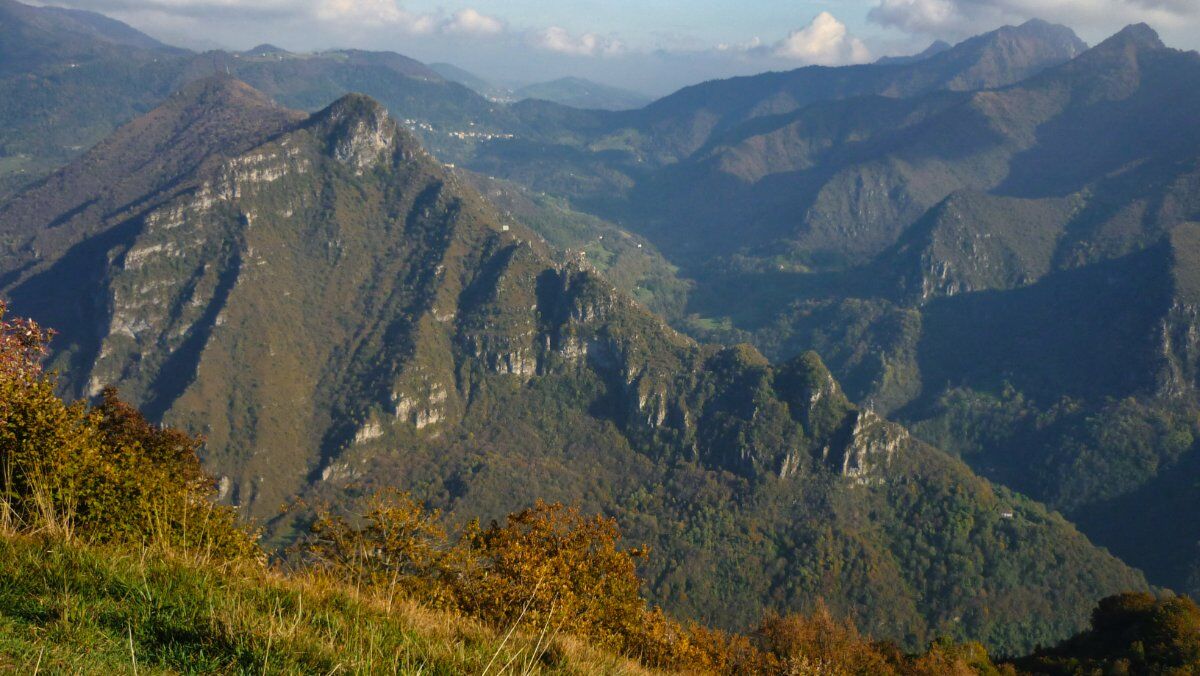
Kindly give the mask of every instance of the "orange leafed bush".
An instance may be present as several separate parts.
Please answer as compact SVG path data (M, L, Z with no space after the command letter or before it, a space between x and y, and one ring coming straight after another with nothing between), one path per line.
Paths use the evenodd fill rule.
M92 408L83 402L68 404L55 394L55 377L42 371L40 364L49 335L32 322L6 320L0 303L0 503L8 527L25 530L51 530L96 542L124 541L170 545L222 558L261 557L256 534L240 525L233 510L213 504L214 483L203 472L195 453L202 442L181 432L152 425L137 410L120 401L114 389L104 390L101 403Z
M482 615L507 623L522 617L534 623L566 623L574 629L581 628L592 636L613 641L640 622L645 605L639 595L640 587L635 560L649 552L646 548L619 549L620 533L614 520L598 516L584 517L577 508L538 501L534 507L509 515L503 524L495 523L467 540L467 545L480 557L487 572L469 592L471 608Z
M339 580L359 586L365 585L417 598L427 603L441 607L456 607L460 605L459 579L462 572L471 568L470 557L464 549L451 541L441 521L441 512L426 509L406 493L390 491L370 497L360 527L353 526L344 516L330 514L328 509L320 510L308 536L298 548L307 565L330 574Z
M649 666L693 672L745 674L912 675L999 673L981 646L937 642L925 655L909 656L888 644L876 644L861 636L850 621L838 620L822 604L810 615L769 615L752 635L737 635L694 625L685 627L642 599L636 563L649 552L643 547L621 549L621 534L614 519L585 515L576 507L540 502L482 530L475 522L451 537L437 511L427 509L406 493L388 492L369 499L365 513L355 520L320 512L308 539L299 548L307 563L343 580L453 608L502 628L519 626L553 636L562 630L635 658Z
M641 599L636 560L648 553L645 548L621 549L619 529L613 519L583 515L578 508L541 502L483 530L474 521L453 538L447 532L437 511L428 510L406 493L390 492L370 498L357 527L346 518L321 511L299 550L306 563L345 580L372 585L378 590L409 595L425 602L453 607L500 627L522 625L551 635L564 631L639 658L650 664L666 666L697 658L701 653L690 642L689 632Z

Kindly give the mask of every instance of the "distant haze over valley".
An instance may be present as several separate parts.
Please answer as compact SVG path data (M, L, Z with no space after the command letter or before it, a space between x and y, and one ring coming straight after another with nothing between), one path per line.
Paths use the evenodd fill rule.
M212 49L245 50L265 42L300 52L348 47L399 52L428 63L449 62L504 86L579 77L610 86L661 96L679 88L707 80L810 65L843 65L920 52L937 40L955 42L999 27L1037 18L1071 26L1089 43L1098 42L1127 24L1146 21L1155 25L1168 44L1189 50L1200 46L1200 5L1184 0L853 0L781 4L773 0L750 0L732 5L665 0L648 5L618 0L597 3L478 0L457 4L431 0L271 0L267 2L190 0L60 0L41 3L104 12L167 42L199 51Z

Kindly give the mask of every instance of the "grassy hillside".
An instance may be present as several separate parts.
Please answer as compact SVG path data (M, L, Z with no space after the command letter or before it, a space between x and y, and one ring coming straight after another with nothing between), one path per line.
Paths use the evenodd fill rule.
M441 674L484 673L636 674L648 672L634 661L594 648L551 629L543 634L528 626L511 633L462 616L345 585L314 575L285 575L250 564L220 564L193 555L115 546L88 546L59 539L0 534L0 669L28 673L312 673L408 673Z

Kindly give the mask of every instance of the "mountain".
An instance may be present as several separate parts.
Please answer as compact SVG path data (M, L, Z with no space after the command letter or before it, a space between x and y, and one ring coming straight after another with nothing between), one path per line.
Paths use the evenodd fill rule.
M214 73L227 73L248 83L282 105L314 112L350 92L369 92L421 136L422 140L442 157L453 159L462 146L489 135L506 131L504 112L497 105L460 84L446 80L431 68L415 60L396 53L355 50L334 50L313 54L297 54L281 51L269 52L264 56L211 52L199 55L190 60L183 75L183 81L206 77Z
M901 64L871 64L839 68L815 67L708 82L683 89L636 111L583 111L544 102L523 102L511 107L522 126L513 138L498 139L475 148L470 156L457 161L478 171L511 179L536 190L569 197L583 209L611 219L657 225L679 232L671 223L676 214L663 214L653 199L664 171L687 172L674 165L700 163L729 137L803 115L808 108L820 105L834 123L839 105L852 108L854 100L873 97L895 112L899 102L917 97L952 99L948 92L966 92L1009 85L1071 60L1087 47L1067 28L1033 21L1017 27L1005 27L961 43L928 58ZM723 191L717 200L707 195L694 206L700 213L729 202ZM647 186L644 199L635 193L637 186ZM695 214L678 214L680 221L689 221ZM707 234L689 239L707 240Z
M522 99L538 99L580 109L621 110L640 108L651 102L651 98L638 93L576 77L566 77L546 82L527 85L514 90L496 85L468 71L448 63L430 64L430 68L447 80L464 85L482 96L495 101L513 102Z
M610 110L627 110L641 108L650 103L651 98L638 93L576 77L565 77L556 80L526 86L516 90L515 96L519 98L531 98L545 100L576 108Z
M0 198L41 178L98 143L119 126L152 109L189 82L224 73L246 81L284 105L314 112L351 91L369 91L422 136L423 141L450 161L479 141L512 132L518 125L503 108L455 82L449 82L424 64L396 53L339 50L299 55L268 44L243 52L209 52L198 54L162 45L120 23L96 14L30 6L6 0L0 7Z
M593 197L624 194L646 164L674 161L700 146L717 129L732 126L750 117L780 112L814 101L873 92L896 96L943 87L964 88L1011 82L1021 74L1060 62L1079 49L1074 36L1028 26L1003 30L918 63L902 66L867 66L857 69L810 69L707 84L687 89L641 111L584 111L544 101L527 101L510 107L498 104L424 65L400 55L346 50L298 55L268 44L240 53L213 52L194 54L179 50L108 50L109 60L84 69L71 54L78 32L54 23L45 39L27 39L36 23L28 18L44 10L6 0L16 16L10 51L40 55L58 75L53 77L0 79L0 99L8 102L3 117L11 126L0 125L0 196L47 174L101 140L117 126L146 111L191 80L217 74L232 74L290 107L315 111L350 91L362 91L378 99L419 134L426 145L445 160L474 167L484 173L516 179L543 192ZM113 21L109 33L135 33ZM530 162L552 165L552 181L547 168L528 166ZM707 126L715 114L722 122ZM26 67L12 58L16 71Z
M866 96L908 97L934 91L969 91L1008 85L1074 58L1087 47L1068 28L1032 21L1018 27L1005 27L966 41L929 58L902 65L868 65L838 68L815 67L708 82L683 89L638 111L611 118L605 130L605 137L627 134L634 129L647 138L632 150L642 153L648 161L665 163L689 157L720 133L756 118L782 115L802 109L812 103Z
M108 160L109 183L148 191L119 210L76 208L108 199L85 183L87 156L49 179L74 200L47 207L41 226L5 236L51 243L10 247L3 292L15 312L58 325L54 363L63 366L68 389L86 395L111 382L157 419L206 435L205 464L221 476L222 497L252 515L271 518L287 499L342 500L383 485L408 488L455 513L497 517L536 498L572 501L616 516L633 541L655 546L647 577L653 597L682 616L746 627L767 607L798 608L824 598L839 614L853 615L868 632L918 646L938 634L977 637L1004 651L1062 638L1083 627L1093 599L1122 589L1145 589L1141 575L1092 545L1059 515L975 476L962 464L870 411L852 405L814 353L772 367L753 347L701 345L675 332L585 265L556 263L538 236L504 216L436 161L373 100L352 95L304 119L276 109L228 78L195 87L115 136L109 156L154 147L168 171L156 179L139 173L144 162ZM214 114L231 121L274 119L255 140L235 130L217 153L197 163L191 157ZM294 515L272 521L273 536L284 541L298 524ZM190 118L213 101L228 109Z
M852 102L836 114L817 106L773 128L752 129L681 173L675 185L697 180L693 197L718 194L724 211L693 224L693 237L709 244L682 276L696 279L690 310L709 317L729 316L732 336L752 341L777 361L811 348L820 352L853 398L899 418L918 436L966 459L980 474L1059 508L1097 541L1147 572L1156 584L1195 591L1199 532L1182 507L1195 498L1197 392L1193 368L1195 225L1200 219L1200 139L1188 114L1199 106L1200 54L1167 49L1149 27L1133 25L1070 62L1010 87L962 95L920 97L883 106L877 101ZM735 237L764 244L715 261L711 254ZM641 230L678 264L688 252L671 246L661 230ZM833 131L858 140L852 151ZM789 215L793 225L783 228L773 215Z
M464 69L449 63L434 63L428 65L432 70L448 81L457 83L465 86L488 99L507 102L515 99L512 90L496 85Z
M77 161L0 205L2 255L5 285L32 294L43 307L42 318L57 326L76 326L98 321L106 311L104 307L80 301L81 283L101 284L103 271L84 262L98 251L128 239L142 216L180 193L194 190L196 172L224 157L238 155L295 122L299 113L282 109L258 92L233 79L224 77L194 83L148 114L124 126ZM67 279L52 270L49 264L79 265ZM71 360L91 358L85 351ZM86 350L95 346L85 340Z
M180 58L181 50L167 47L125 25L94 13L45 7L34 7L7 0L0 1L0 197L58 168L112 132L119 125L153 108L175 89L171 63Z
M942 40L935 40L929 47L917 54L901 56L888 56L882 57L876 61L876 65L904 65L914 63L937 55L952 48L952 45Z
M87 67L91 62L121 55L136 55L141 52L174 53L180 52L124 24L93 12L53 7L36 7L9 0L0 1L0 77L26 74L60 66L65 62L75 63L74 67Z
M1151 162L1141 172L1165 171L1197 150L1197 137L1184 112L1196 105L1192 83L1200 72L1195 55L1171 50L1131 28L1068 63L1013 86L993 91L933 94L900 99L878 97L814 104L797 112L750 122L710 142L704 150L644 182L633 194L637 210L667 238L677 234L672 223L692 222L692 230L684 243L662 238L660 247L689 246L696 250L676 254L703 257L730 250L749 256L825 268L859 264L882 252L923 214L956 191L976 190L1023 198L1064 197L1111 177L1136 162ZM1098 152L1092 140L1103 130L1111 139Z
M573 112L548 105L515 109L525 119L549 120L578 134L571 143L500 141L483 148L469 166L571 200L572 207L605 217L652 244L690 285L687 308L672 319L697 338L752 342L779 364L806 350L818 351L854 399L898 418L922 438L965 459L982 475L1060 508L1098 541L1149 573L1155 583L1196 592L1200 567L1196 525L1183 516L1194 499L1198 397L1191 376L1192 305L1183 291L1194 276L1187 232L1200 218L1200 141L1192 113L1200 107L1200 55L1167 48L1149 26L1133 25L1087 51L1049 25L1036 22L982 36L918 61L843 69L811 69L698 85L634 113ZM1058 53L1061 59L1029 70L994 69L998 54ZM777 96L790 81L810 83L799 95ZM1040 48L1008 50L1017 34ZM1013 72L1013 81L989 79L999 72Z

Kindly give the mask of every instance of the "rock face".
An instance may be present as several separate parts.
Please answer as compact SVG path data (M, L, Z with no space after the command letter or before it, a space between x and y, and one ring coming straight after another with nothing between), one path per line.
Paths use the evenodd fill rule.
M902 301L920 305L936 298L981 291L1014 289L1032 284L1052 270L1056 249L1070 219L1080 209L1081 200L1077 198L1059 198L1034 200L992 196L985 193L966 191L952 195L931 210L907 232L900 242L883 256L877 267L884 269L883 275L894 276L896 294Z
M810 352L781 368L776 378L776 386L787 399L793 414L799 418L818 442L820 458L827 468L860 485L886 481L889 467L898 453L902 453L910 442L909 434L901 427L885 420L871 410L861 410L851 404L832 375L815 353ZM785 462L785 468L794 472L793 462Z
M340 100L326 112L325 120L336 128L333 134L333 158L355 169L359 174L380 161L396 141L397 128L390 120L387 112L382 106L366 97L352 94Z
M887 468L909 438L908 433L900 426L887 422L871 411L856 411L851 414L849 433L840 449L832 450L826 458L842 475L859 483L866 483L872 480L885 480Z
M754 621L768 605L793 608L823 597L877 634L927 638L951 629L946 619L984 598L1022 614L974 613L960 632L1001 642L1014 631L1041 642L1076 630L1096 597L1120 589L1145 587L1140 577L1022 497L997 492L956 461L909 437L899 428L851 404L815 353L775 368L751 346L701 345L679 334L588 268L555 262L533 231L507 219L449 174L370 100L354 96L229 152L215 154L140 198L141 208L108 218L78 214L50 258L27 258L0 273L14 310L61 329L55 359L78 394L112 382L157 418L207 436L205 464L220 477L221 496L253 516L269 517L294 497L340 499L384 486L414 489L441 506L487 517L519 508L538 498L583 502L590 509L616 514L638 541L653 542L662 554L651 573L657 598L682 614L734 626ZM976 526L953 533L954 546L939 544L950 498L923 499L925 495L952 496L954 519L966 513ZM971 566L913 562L914 546L923 552L970 552ZM928 567L946 571L937 584L980 592L968 601L929 591ZM1031 571L1017 581L982 577L998 566ZM1021 598L1048 596L1056 603L1031 615ZM1079 562L1069 570L1045 568L1047 553ZM998 518L1003 509L1034 515L1016 524ZM132 170L111 177L116 185L131 185ZM271 524L281 539L293 523ZM864 608L858 594L884 600Z
M1157 379L1157 394L1170 399L1193 399L1200 390L1200 223L1184 223L1172 230L1167 241L1168 261L1171 271L1171 302L1160 322L1159 352L1160 362Z

